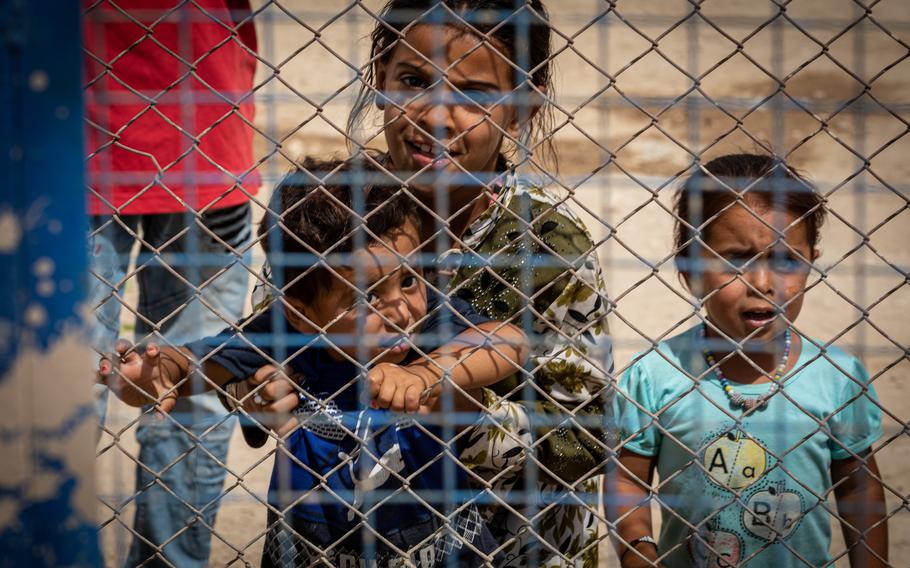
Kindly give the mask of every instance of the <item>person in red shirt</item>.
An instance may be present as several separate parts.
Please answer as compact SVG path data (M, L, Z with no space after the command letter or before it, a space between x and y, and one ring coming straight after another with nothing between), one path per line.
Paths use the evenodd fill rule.
M84 1L85 89L88 190L96 314L93 342L99 351L110 351L119 332L123 285L132 277L138 282L138 305L127 308L136 314L136 339L182 343L210 335L241 317L250 275L244 264L251 241L250 200L260 185L253 158L253 81L257 60L257 40L248 0L199 0L187 5L170 0L119 0L115 3ZM225 476L224 464L233 423L213 394L183 398L172 420L156 420L151 409L142 416L136 433L140 446L137 468L135 534L126 565L206 566L212 531ZM140 242L134 270L126 275L135 241Z
M85 14L85 40L87 68L86 109L89 157L87 164L90 181L89 210L92 215L134 215L178 213L209 208L215 210L246 203L260 183L252 158L254 102L251 90L256 66L257 39L248 1L203 0L174 8L175 0L118 0L117 5L102 3Z

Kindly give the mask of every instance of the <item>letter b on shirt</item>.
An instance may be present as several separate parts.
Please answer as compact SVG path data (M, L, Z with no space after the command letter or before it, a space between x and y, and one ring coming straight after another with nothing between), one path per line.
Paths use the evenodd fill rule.
M755 536L768 541L785 538L794 530L803 516L801 495L795 491L786 488L781 484L754 493L748 497L742 520L746 529Z

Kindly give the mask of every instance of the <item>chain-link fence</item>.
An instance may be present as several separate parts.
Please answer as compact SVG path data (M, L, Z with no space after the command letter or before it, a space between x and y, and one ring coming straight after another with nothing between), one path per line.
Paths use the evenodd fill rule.
M87 2L84 6L88 159L96 350L109 353L116 336L157 343L186 378L162 396L208 388L213 394L182 398L167 418L148 405L138 413L110 397L98 447L101 533L108 564L372 565L361 558L423 566L471 560L503 565L648 565L846 565L850 557L887 551L896 566L910 549L907 476L908 364L908 118L910 9L901 1L694 2L548 2L549 21L535 3L402 3L402 10L384 14L382 2L199 2ZM384 360L423 364L459 331L488 337L428 367L417 403L440 403L417 418L368 408L409 404L369 390L382 381L369 367ZM502 376L482 389L455 386L472 353L486 354ZM717 156L748 153L772 156L770 170L711 169ZM265 364L288 365L293 385L262 379L234 383ZM387 296L424 288L428 296L398 311L386 309ZM364 189L406 203L392 223ZM672 196L690 179L681 241L673 242L681 211ZM513 352L506 326L507 321L525 334L529 357ZM818 210L828 214L817 244L807 226ZM404 269L363 264L362 249ZM341 233L319 215L329 209L344 218ZM764 351L747 341L776 328ZM550 31L550 50L540 51L540 27ZM404 245L390 235L413 224ZM792 166L813 183L786 176ZM891 542L881 544L886 519Z

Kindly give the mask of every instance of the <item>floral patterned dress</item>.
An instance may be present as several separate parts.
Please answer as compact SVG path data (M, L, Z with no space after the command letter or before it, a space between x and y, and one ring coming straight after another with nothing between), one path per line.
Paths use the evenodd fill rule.
M494 204L463 234L461 247L449 252L456 256L449 292L467 300L483 315L523 327L531 342L531 358L526 370L484 390L484 402L489 414L474 428L461 448L462 461L487 483L493 503L483 511L495 538L505 545L506 566L596 566L598 546L597 521L598 485L595 476L603 472L618 437L610 412L614 386L612 352L607 323L608 302L594 244L582 221L559 199L545 190L528 186L511 175Z

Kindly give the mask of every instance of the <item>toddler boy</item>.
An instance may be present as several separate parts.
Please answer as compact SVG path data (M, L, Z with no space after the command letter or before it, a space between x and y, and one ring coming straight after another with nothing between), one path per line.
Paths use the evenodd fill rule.
M457 515L449 515L458 503L443 489L466 488L465 474L442 439L442 430L388 410L427 412L437 404L444 377L453 384L457 408L470 409L479 389L511 375L522 366L527 355L527 340L518 328L481 317L465 301L428 292L418 264L410 261L420 255L420 217L415 201L398 186L383 183L381 172L357 169L350 163L309 161L277 186L272 208L259 230L271 265L282 278L271 307L219 335L178 348L149 347L144 356L126 354L117 373L110 375L109 363L101 370L128 404L150 402L143 389L155 394L165 412L173 397L189 393L191 371L197 364L210 388L246 378L268 363L291 368L300 401L295 413L299 426L280 443L269 491L269 519L263 566L307 565L322 560L332 565L397 565L407 559L419 566L431 566L456 553L459 565L481 565L487 552L496 548L472 503L460 506ZM330 173L321 184L313 182L306 172ZM443 529L440 518L448 515L449 528Z

